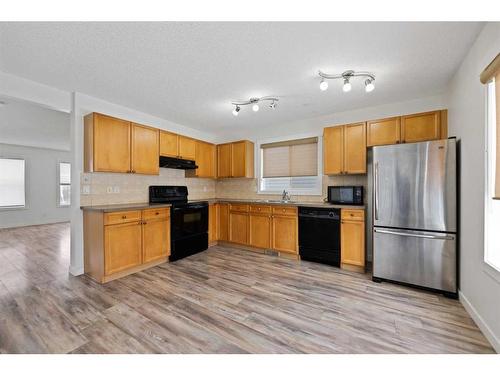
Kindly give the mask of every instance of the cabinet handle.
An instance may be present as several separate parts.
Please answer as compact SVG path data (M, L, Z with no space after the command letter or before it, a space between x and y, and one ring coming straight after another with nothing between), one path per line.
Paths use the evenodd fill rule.
M159 212L156 212L155 215L159 215Z

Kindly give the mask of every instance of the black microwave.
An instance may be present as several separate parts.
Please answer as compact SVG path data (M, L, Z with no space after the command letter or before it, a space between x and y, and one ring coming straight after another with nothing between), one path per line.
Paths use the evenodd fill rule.
M328 193L327 198L328 202L332 204L345 205L363 205L363 186L328 186Z

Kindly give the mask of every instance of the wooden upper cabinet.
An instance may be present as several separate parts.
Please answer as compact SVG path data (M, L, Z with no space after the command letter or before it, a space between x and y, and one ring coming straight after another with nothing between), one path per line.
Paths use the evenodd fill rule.
M362 174L366 173L366 127L365 123L356 123L358 124L344 125L344 173L349 174Z
M367 128L367 147L373 146L395 144L399 143L401 138L400 131L400 117L393 117L391 118L368 121L366 126Z
M343 172L344 158L344 152L343 150L344 144L343 140L344 126L336 126L332 127L324 128L323 139L323 150L324 174L328 175L335 174L340 174Z
M84 172L121 172L126 173L130 171L131 167L131 122L98 113L92 113L84 117Z
M170 157L178 157L179 153L179 136L176 134L164 131L160 131L160 155Z
M402 141L407 143L425 141L436 140L441 138L441 111L435 111L403 116L401 116L401 137Z
M196 154L196 140L191 138L186 137L179 135L179 157L184 159L195 160Z
M132 124L131 132L132 136L131 169L132 173L149 174L159 174L159 130L157 129L137 124Z
M254 143L247 141L240 141L232 143L231 154L231 177L242 177L253 178L254 174Z
M217 176L223 178L227 177L231 177L231 153L232 145L229 143L225 144L217 145Z
M210 178L216 178L216 145L200 141L196 141L196 153L195 160L198 167L194 172L197 177Z

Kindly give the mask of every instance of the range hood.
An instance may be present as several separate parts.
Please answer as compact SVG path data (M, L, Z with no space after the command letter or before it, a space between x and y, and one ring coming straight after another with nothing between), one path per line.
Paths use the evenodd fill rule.
M193 160L189 160L169 157L161 156L160 157L159 162L159 166L162 168L168 168L179 169L190 170L197 169L198 167Z

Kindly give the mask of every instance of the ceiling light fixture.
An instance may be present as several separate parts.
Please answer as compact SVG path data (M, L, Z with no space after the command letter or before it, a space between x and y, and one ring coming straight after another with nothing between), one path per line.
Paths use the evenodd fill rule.
M328 88L328 82L324 79L322 79L320 85L320 87L319 85L321 91L326 91Z
M366 77L365 84L365 91L370 92L374 90L375 86L373 82L375 80L375 76L373 73L360 71L358 72L351 70L344 71L342 74L327 74L321 71L317 72L322 79L320 84L320 88L323 92L328 88L328 84L327 80L332 79L343 79L344 83L342 88L344 92L349 92L352 88L351 82L350 82L353 77Z
M248 100L242 101L234 101L230 103L235 106L234 110L232 112L234 116L237 116L242 106L248 105L252 105L252 110L255 112L259 111L260 108L258 104L261 101L271 101L271 104L268 106L272 109L275 109L279 100L279 98L270 96L266 96L258 98L254 97L253 97Z

